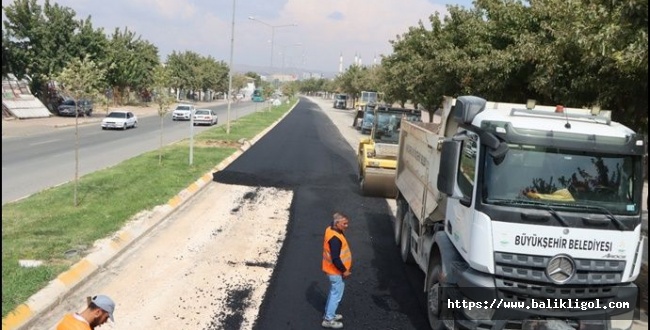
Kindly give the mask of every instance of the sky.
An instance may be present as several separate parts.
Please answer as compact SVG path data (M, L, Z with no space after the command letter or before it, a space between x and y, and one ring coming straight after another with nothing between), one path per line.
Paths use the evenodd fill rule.
M79 19L90 17L95 28L101 27L109 35L117 28L126 28L157 46L162 62L174 51L180 52L191 51L229 63L232 43L232 61L234 69L248 67L272 67L277 74L294 67L302 71L337 73L342 58L343 70L347 69L357 57L362 65L368 65L393 52L390 42L413 26L417 26L420 20L429 26L429 16L437 12L447 14L446 5L460 5L468 8L472 6L471 0L112 0L108 1L90 0L51 0L51 2L73 9ZM234 21L234 39L230 37ZM3 7L12 2L3 0ZM233 2L235 6L233 21Z

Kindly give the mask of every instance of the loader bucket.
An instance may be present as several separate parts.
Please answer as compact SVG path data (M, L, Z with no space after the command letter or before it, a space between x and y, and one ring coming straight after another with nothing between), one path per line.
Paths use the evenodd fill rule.
M396 173L396 169L370 168L366 168L364 177L360 178L360 187L364 196L371 196L393 198L397 196L397 189L395 181Z

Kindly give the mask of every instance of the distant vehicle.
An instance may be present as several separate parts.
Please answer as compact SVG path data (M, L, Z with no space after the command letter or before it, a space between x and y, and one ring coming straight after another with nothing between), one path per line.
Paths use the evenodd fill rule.
M136 128L138 124L138 120L136 115L129 111L114 111L109 113L107 117L103 119L101 123L101 127L103 130L110 129L121 129L125 130L130 127Z
M210 126L215 125L218 123L218 117L214 110L208 109L197 109L194 113L194 118L193 123L194 125L198 125L205 124Z
M353 127L358 130L361 130L363 119L366 113L368 112L373 113L376 106L375 104L368 104L361 107L363 108L358 109L353 122Z
M91 100L85 99L81 99L77 102L71 98L65 98L61 103L56 109L59 116L76 116L77 111L79 116L91 116L93 109L93 104Z
M373 109L368 111L365 111L361 124L360 130L362 134L370 134L373 124L375 116Z
M364 109L366 105L375 105L381 101L379 96L380 96L378 92L374 91L361 91L359 99L356 102L354 106L357 110L362 110Z
M173 121L180 120L188 120L188 122L191 118L191 114L193 113L195 109L193 105L187 104L179 104L172 113L172 119Z
M334 98L333 107L333 108L338 109L346 109L347 107L347 102L348 96L345 94L335 94Z
M251 97L252 101L255 102L264 102L265 100L264 95L263 97L263 92L261 88L256 88L258 89L255 89Z

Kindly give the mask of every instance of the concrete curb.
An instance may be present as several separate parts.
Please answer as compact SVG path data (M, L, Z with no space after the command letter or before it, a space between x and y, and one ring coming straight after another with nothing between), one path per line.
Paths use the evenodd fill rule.
M70 267L70 269L62 273L45 287L30 297L27 302L18 306L2 320L2 330L8 330L19 329L32 325L38 316L48 311L67 297L68 293L87 281L92 276L117 257L138 239L148 233L196 194L208 185L213 180L213 171L219 171L228 166L284 119L295 107L297 103L281 117L249 141L245 141L239 149L197 180L174 196L165 204L157 206L152 210L141 212L133 217L139 221L130 221L110 238L99 240L94 244L92 252Z

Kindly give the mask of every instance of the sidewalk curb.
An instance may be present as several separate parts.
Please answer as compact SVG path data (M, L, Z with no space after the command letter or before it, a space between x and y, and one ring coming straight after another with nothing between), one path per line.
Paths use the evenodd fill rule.
M70 267L70 269L62 273L42 289L28 298L27 302L18 306L2 320L2 330L20 329L31 325L39 315L47 312L67 297L68 293L87 281L92 276L117 257L136 241L152 230L171 215L196 194L205 188L213 180L213 171L219 171L228 166L265 135L293 111L300 100L285 113L285 114L250 140L244 142L240 148L194 182L182 190L165 204L156 206L151 210L138 213L117 232L108 238L101 239L95 242L92 252Z

